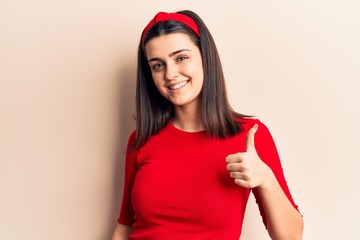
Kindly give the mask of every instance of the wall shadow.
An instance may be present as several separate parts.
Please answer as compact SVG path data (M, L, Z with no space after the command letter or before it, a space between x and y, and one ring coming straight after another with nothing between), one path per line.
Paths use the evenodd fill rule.
M118 114L117 119L119 118L116 135L116 152L114 153L114 157L111 163L113 167L112 176L113 176L113 180L110 199L112 199L108 206L110 207L110 212L105 231L101 239L110 239L116 226L122 199L122 194L124 178L124 171L126 147L127 146L128 138L131 133L135 128L135 122L134 118L135 110L135 97L136 75L136 63L125 65L120 66L118 77L117 91L118 95L117 103L119 103L116 110Z

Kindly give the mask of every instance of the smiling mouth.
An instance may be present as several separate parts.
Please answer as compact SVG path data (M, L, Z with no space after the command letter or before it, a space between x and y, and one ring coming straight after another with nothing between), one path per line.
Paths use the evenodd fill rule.
M181 88L187 85L188 81L185 81L178 83L174 85L169 86L167 87L171 90L176 90Z

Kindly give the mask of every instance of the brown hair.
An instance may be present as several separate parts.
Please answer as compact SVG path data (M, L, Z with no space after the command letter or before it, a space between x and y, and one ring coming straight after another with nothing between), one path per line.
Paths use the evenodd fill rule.
M203 64L204 74L204 79L203 88L201 94L202 101L201 112L201 118L206 133L210 136L225 139L226 137L235 135L243 130L240 124L235 118L249 117L233 111L228 101L223 71L217 49L214 41L208 29L200 17L196 13L187 10L177 12L192 18L196 23L199 29L200 37L192 30L184 24L180 22L170 20L158 23L151 27L142 41L140 40L138 51L138 63L136 93L136 133L134 143L131 149L137 149L144 145L149 138L160 131L169 121L173 117L174 111L173 104L163 97L157 89L152 78L151 71L146 58L143 47L152 38L165 34L181 32L189 35L192 40L200 49Z

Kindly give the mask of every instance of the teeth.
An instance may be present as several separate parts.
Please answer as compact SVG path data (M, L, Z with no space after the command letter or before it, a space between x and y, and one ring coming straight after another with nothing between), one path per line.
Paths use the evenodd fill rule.
M187 81L186 81L179 83L175 85L170 86L168 87L172 90L174 90L184 87L187 83Z

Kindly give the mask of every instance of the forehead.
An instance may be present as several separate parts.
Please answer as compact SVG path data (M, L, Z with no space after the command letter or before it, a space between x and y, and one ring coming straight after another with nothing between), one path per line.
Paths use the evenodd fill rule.
M180 49L189 49L191 50L199 48L197 46L192 40L190 36L184 33L170 33L172 34L161 35L157 37L153 38L146 43L145 48L148 57L157 57L157 55L167 55L171 53Z

